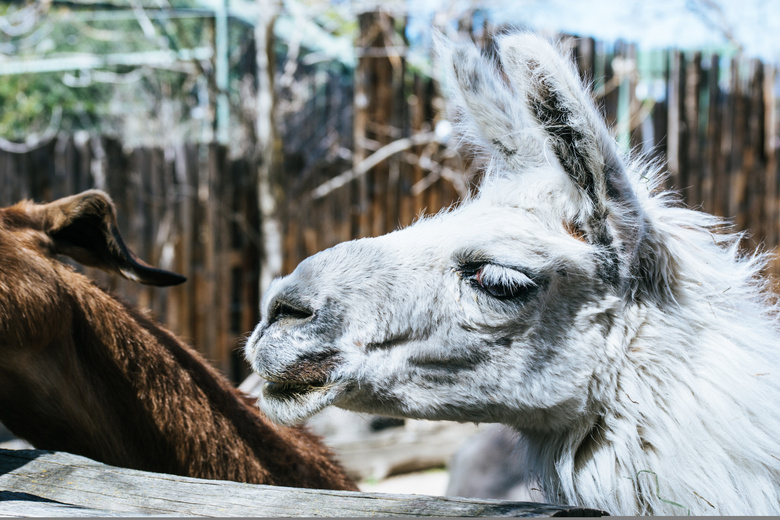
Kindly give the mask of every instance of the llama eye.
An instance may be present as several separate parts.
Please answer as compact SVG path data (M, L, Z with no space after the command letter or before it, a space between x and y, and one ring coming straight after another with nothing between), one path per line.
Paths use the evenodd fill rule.
M480 290L497 299L513 299L526 293L529 289L537 287L537 284L530 278L522 272L512 269L492 264L483 264L476 269L470 276L471 283Z

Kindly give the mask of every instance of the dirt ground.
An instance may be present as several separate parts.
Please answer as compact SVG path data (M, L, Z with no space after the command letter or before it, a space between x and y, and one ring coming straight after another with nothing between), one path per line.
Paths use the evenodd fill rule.
M444 496L449 477L448 472L444 469L433 469L424 471L391 476L378 481L367 480L359 483L358 485L361 491L368 492L377 492L393 494L419 494L435 496Z

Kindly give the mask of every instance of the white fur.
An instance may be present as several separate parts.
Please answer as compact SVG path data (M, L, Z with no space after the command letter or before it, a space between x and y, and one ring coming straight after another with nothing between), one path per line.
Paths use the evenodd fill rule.
M345 243L306 259L291 275L275 282L263 300L264 317L246 347L254 368L269 380L306 383L308 389L286 395L267 391L261 406L279 422L297 422L331 404L347 409L405 417L503 423L521 432L527 477L541 486L548 501L601 508L613 514L780 514L780 388L777 307L761 274L767 259L763 255L741 256L738 235L719 232L720 219L681 207L670 195L657 191L658 172L623 159L568 62L547 41L525 34L505 36L499 42L499 54L507 82L470 44L441 44L466 139L491 154L490 168L477 196L456 208L384 236ZM507 300L490 294L503 287L516 291Z

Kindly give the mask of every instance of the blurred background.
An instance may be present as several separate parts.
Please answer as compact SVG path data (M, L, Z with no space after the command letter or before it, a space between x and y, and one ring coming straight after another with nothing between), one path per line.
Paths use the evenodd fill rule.
M679 191L689 205L730 218L738 229L750 231L744 247L775 248L780 240L780 183L778 179L778 63L780 59L780 4L775 0L614 0L412 1L226 0L47 0L20 2L0 1L0 206L28 198L45 202L91 188L105 189L116 201L120 229L131 248L149 263L187 275L188 283L171 289L147 288L88 269L90 276L151 314L194 346L230 378L251 392L258 388L240 351L244 340L259 319L258 302L270 279L289 272L304 258L344 240L382 234L451 205L474 189L483 163L460 147L448 118L442 75L431 49L433 31L472 39L489 52L496 33L512 29L531 29L560 40L570 53L622 148L643 154L669 172L667 186ZM367 489L443 494L449 457L480 426L403 421L331 411L311 425L326 436ZM378 487L389 475L431 469L432 488L410 480L399 489Z

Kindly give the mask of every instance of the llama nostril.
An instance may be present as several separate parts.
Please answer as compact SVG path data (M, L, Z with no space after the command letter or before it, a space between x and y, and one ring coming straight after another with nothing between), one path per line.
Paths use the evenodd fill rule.
M287 320L302 321L311 318L315 312L299 302L292 302L283 299L279 299L272 303L269 310L268 323L269 325L281 320Z

